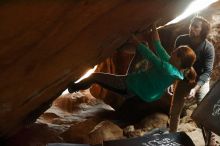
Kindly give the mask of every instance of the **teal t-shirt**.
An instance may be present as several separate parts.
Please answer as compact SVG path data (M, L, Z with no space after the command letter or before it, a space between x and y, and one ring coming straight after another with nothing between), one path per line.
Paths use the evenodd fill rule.
M149 48L143 44L139 44L138 48L137 46L137 51L141 54L153 64L153 67L149 69L146 71L136 73L132 73L127 76L126 82L128 89L137 95L142 99L147 102L149 102L157 100L161 97L165 90L166 89L177 79L183 80L183 74L175 67L169 63L170 56L168 54L161 44L160 41L154 41L154 45L156 49L156 56Z

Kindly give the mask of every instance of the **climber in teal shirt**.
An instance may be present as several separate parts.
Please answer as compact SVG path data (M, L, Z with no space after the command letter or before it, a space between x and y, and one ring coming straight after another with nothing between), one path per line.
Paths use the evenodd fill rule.
M171 85L175 80L180 79L178 80L183 80L183 73L174 66L171 64L169 62L170 57L161 45L159 41L155 41L152 43L154 43L158 56L157 56L147 47L143 44L139 44L137 48L138 53L139 52L153 64L155 66L150 69L144 72L134 73L127 75L127 77L126 82L129 90L136 94L142 99L148 102L150 102L159 99L164 92L164 88L165 89Z
M139 53L153 64L151 68L146 71L137 72L125 75L117 75L105 73L93 73L92 75L78 83L71 82L68 87L70 93L80 90L89 88L93 83L96 83L107 89L111 90L117 93L124 95L132 93L132 94L136 95L146 102L151 102L159 99L164 92L170 85L174 83L175 80L183 80L184 76L183 72L190 69L195 61L196 56L192 49L187 46L181 46L175 49L170 56L162 46L160 40L159 35L154 24L151 29L151 35L156 54L146 45L140 42L136 36L132 36L130 41L137 49L137 53Z

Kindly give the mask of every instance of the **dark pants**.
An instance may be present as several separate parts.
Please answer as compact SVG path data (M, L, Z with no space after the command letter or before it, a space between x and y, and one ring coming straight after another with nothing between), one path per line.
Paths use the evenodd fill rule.
M127 75L114 75L116 74L103 73L99 72L101 73L92 73L92 75L87 78L84 79L78 83L76 83L72 82L69 86L68 89L70 93L80 90L84 90L88 88L93 84L95 83L107 89L122 95L125 95L126 98L129 98L134 96L127 88L126 81ZM135 53L134 57L132 59L128 68L127 74L128 74L134 71L135 69L135 64L139 61L141 57L139 53Z
M75 85L80 84L85 87L85 89L90 87L91 85L95 83L98 84L103 87L114 92L121 94L127 94L128 90L127 92L126 79L126 75L117 75L105 73L93 73L92 75L78 83Z

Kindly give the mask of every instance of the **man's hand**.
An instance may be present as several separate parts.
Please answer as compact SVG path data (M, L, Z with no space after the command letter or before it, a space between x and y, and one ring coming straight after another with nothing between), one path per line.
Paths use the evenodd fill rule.
M194 89L191 89L189 95L185 98L189 100L190 100L194 98L195 98L196 93L196 89L192 88Z
M197 85L195 87L191 89L189 95L185 98L189 100L190 100L194 98L195 98L195 96L200 87L201 86Z

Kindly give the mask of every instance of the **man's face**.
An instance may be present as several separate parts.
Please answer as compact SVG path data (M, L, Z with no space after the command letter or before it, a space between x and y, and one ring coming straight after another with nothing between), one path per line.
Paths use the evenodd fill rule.
M200 21L195 21L190 25L189 30L190 37L195 38L199 38L202 30L202 22Z

